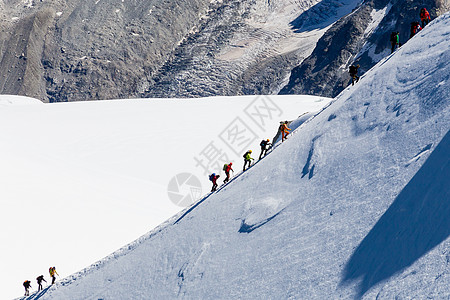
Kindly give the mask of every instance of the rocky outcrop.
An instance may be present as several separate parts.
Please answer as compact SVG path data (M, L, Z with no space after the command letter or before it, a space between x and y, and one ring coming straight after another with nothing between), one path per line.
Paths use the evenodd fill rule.
M431 15L432 19L448 10L448 4L445 4L445 0L425 0L420 3L410 0L391 1L387 0L373 0L362 3L355 11L336 22L322 37L311 55L298 66L292 70L289 82L280 92L280 94L307 94L334 97L342 91L349 83L348 67L352 64L357 64L361 66L360 73L364 73L384 57L390 54L390 43L389 39L391 31L400 31L400 43L406 43L410 34L410 23L419 19L419 12L421 7L427 7Z
M175 0L173 1L97 1L89 5L84 1L78 2L69 14L63 14L56 24L57 30L52 31L50 38L53 43L43 55L43 60L47 77L47 93L50 101L61 101L124 98L138 97L148 86L148 78L152 77L171 55L178 45L189 32L198 25L199 15L206 14L211 2L203 0Z
M44 9L19 21L12 32L9 32L8 38L3 41L2 46L4 54L0 63L0 90L5 94L13 94L26 95L39 98L45 91L45 87L43 77L43 70L41 62L41 54L43 50L44 39L47 29L53 18L52 10Z
M2 31L0 35L0 55L1 61L0 92L32 96L48 102L62 101L123 98L134 98L146 89L147 78L152 76L167 59L187 34L198 25L201 15L206 13L212 4L207 0L133 1L104 1L58 0L44 1L10 1L1 4L5 9L5 17L1 22Z

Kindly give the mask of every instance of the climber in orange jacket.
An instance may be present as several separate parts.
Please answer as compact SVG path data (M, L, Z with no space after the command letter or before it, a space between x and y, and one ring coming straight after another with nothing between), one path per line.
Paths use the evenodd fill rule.
M422 8L420 12L420 17L422 24L422 28L423 28L429 23L430 19L430 15L428 11L427 12L426 8Z
M286 122L281 122L281 124L279 128L282 134L282 142L284 142L284 141L287 137L290 132L288 131L291 130L287 125L288 123L288 121L284 121Z

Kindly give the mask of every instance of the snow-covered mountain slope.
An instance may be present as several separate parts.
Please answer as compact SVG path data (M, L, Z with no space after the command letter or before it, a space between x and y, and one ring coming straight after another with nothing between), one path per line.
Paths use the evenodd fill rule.
M0 273L1 299L10 299L22 294L22 282L26 279L33 281L40 274L49 275L46 271L50 265L56 266L60 275L64 277L77 271L139 237L171 217L193 201L189 199L177 206L175 198L168 194L168 190L176 193L177 186L168 185L177 174L188 173L197 179L196 198L212 189L206 175L211 172L220 172L225 161L219 160L216 165L209 164L206 171L195 161L197 157L206 161L201 154L212 143L219 148L229 161L234 161L236 173L242 166L242 153L236 154L219 136L234 125L247 124L248 128L240 126L240 131L245 129L254 133L253 140L243 146L253 149L258 156L260 139L274 137L280 120L293 120L302 113L318 111L332 99L305 96L271 97L220 97L190 100L172 99L121 100L88 102L45 104L35 99L1 95L0 100L0 228L0 268L10 271ZM256 107L265 115L263 127L258 127L250 117ZM178 194L191 194L181 187ZM273 110L264 110L264 103ZM238 116L241 123L234 122Z
M450 298L450 218L450 156L450 109L449 105L450 13L431 24L393 55L383 60L364 76L356 86L347 88L330 106L304 125L284 143L263 160L223 189L134 242L101 261L31 298L48 299L168 299L173 298L208 299L330 299L373 298L444 299Z

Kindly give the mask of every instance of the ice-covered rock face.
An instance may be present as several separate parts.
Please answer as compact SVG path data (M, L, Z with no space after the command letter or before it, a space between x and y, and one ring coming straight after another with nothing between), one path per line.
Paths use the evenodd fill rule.
M379 61L391 53L390 36L391 31L400 31L400 44L405 44L410 36L410 23L414 21L420 21L419 14L422 7L427 7L433 19L448 10L449 4L444 0L432 0L422 1L419 5L418 1L404 0L394 2L386 0L376 0L372 1L366 1L352 13L338 21L322 36L312 54L297 67L293 69L288 84L281 90L280 94L309 94L333 97L340 93L349 83L348 67L352 64L357 64L361 66L360 73L367 71ZM327 1L323 1L319 4L324 5Z

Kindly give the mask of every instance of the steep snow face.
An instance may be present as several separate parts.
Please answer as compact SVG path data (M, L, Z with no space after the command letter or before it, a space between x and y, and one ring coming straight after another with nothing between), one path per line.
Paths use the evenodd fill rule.
M279 121L296 119L302 112L316 112L331 100L308 96L220 97L184 100L180 99L145 99L45 104L38 100L24 97L0 95L0 226L0 242L9 247L0 247L0 268L10 271L0 274L3 289L1 299L6 299L21 295L23 288L20 284L26 279L33 281L40 273L48 277L46 271L50 265L56 266L61 277L72 274L144 234L181 210L195 199L186 196L183 203L178 203L176 196L191 195L190 191L170 184L177 174L189 173L196 180L194 197L199 197L211 189L208 174L221 171L224 163L233 162L236 173L242 166L242 153L236 154L217 136L234 125L237 117L249 127L239 126L239 131L250 130L256 135L245 147L254 150L257 157L261 138L272 138L276 133ZM221 151L218 164L209 163L206 155L200 155L210 145L214 145ZM245 112L252 113L258 108L263 116L264 125L260 129ZM199 158L208 169L203 169L194 158ZM271 110L265 109L263 103L268 104Z
M38 295L42 299L163 299L181 297L192 299L218 298L342 299L361 298L434 298L444 299L450 296L448 263L450 258L450 167L449 163L450 139L449 75L450 71L450 14L446 14L426 27L421 33L393 55L383 60L362 78L356 86L348 88L327 108L310 121L305 123L285 142L264 159L220 191L182 213L132 244Z

